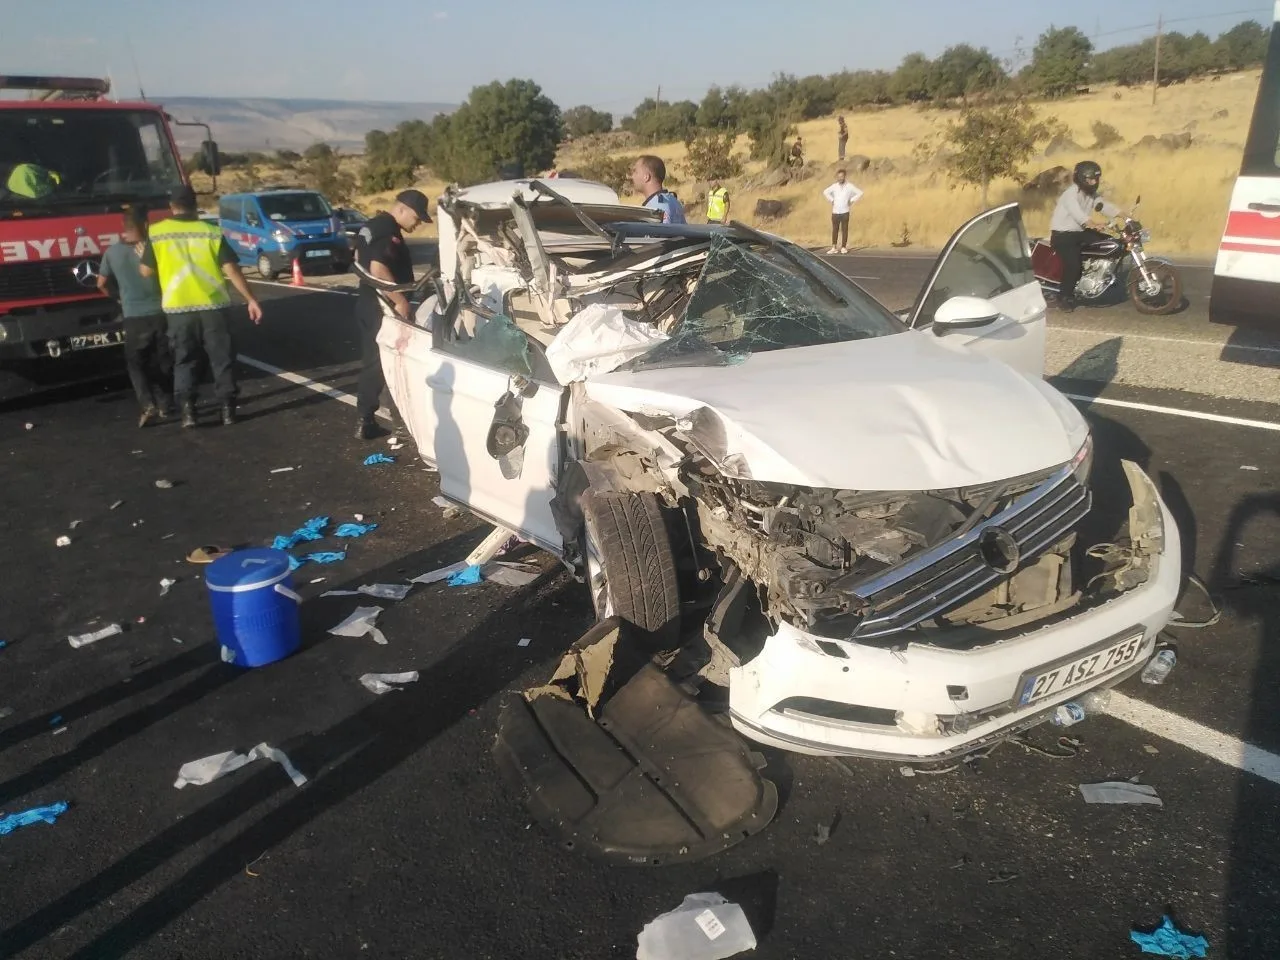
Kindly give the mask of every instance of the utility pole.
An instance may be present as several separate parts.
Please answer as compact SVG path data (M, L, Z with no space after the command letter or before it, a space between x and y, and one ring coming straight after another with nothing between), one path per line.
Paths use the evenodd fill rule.
M659 84L657 88L657 94L655 102L655 105L660 105L661 101L661 84Z
M1159 73L1162 35L1162 12L1158 19L1155 49L1152 101L1153 108L1156 102L1159 85Z

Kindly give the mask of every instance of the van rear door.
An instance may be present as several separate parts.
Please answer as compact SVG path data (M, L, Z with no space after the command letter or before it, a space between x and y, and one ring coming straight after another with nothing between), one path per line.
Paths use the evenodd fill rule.
M1280 0L1276 0L1273 25L1241 168L1233 190L1227 221L1216 259L1210 305L1210 321L1218 323L1267 326L1280 333Z

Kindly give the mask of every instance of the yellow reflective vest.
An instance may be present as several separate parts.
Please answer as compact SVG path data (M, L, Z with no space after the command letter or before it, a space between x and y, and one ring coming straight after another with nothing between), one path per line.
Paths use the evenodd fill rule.
M727 213L728 192L726 188L720 187L709 192L707 215L709 221L716 221L723 222Z
M162 308L165 313L178 313L221 308L230 305L231 301L221 269L219 253L223 238L220 226L195 219L170 218L151 225L149 229L149 240L153 250L162 294Z

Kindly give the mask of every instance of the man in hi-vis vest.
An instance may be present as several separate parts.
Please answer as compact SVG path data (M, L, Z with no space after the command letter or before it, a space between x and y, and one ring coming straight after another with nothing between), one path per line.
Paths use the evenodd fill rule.
M158 276L174 361L174 395L180 405L183 428L196 427L197 376L201 349L207 355L215 383L215 392L221 404L221 421L226 426L236 422L237 386L234 371L235 354L230 330L228 281L247 303L250 320L260 324L262 309L245 282L235 255L217 224L204 223L198 217L195 193L189 185L176 187L169 196L172 217L151 225L148 243L141 258L141 273Z

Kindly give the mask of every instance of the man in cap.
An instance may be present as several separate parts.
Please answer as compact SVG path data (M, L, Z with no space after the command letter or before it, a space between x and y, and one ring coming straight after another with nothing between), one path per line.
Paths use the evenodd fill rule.
M366 222L358 232L355 244L355 257L359 266L375 278L397 284L405 284L414 281L412 258L403 234L414 231L421 222L431 222L427 197L415 188L399 193L389 211L380 212ZM357 439L371 440L387 433L373 421L385 384L377 340L383 317L378 291L362 279L356 300L355 315L361 341L362 367L357 390ZM391 301L397 314L404 320L411 319L411 306L404 293L390 292L385 294Z
M189 185L178 185L170 194L171 217L150 226L148 243L141 254L139 272L144 276L157 276L174 359L174 394L180 405L183 428L197 426L196 406L197 380L202 349L206 355L214 378L215 392L221 404L221 423L229 426L237 421L236 402L238 391L234 370L235 352L230 329L230 283L247 303L249 317L255 325L261 322L262 310L245 281L234 253L217 224L200 221L194 191Z

